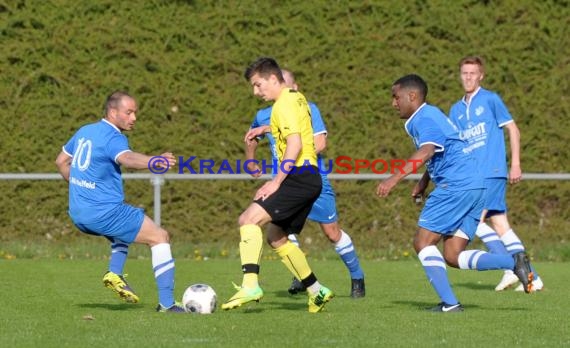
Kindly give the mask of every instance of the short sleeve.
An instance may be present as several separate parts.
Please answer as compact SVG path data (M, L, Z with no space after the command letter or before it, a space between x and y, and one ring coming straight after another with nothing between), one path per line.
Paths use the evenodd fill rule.
M69 139L67 143L63 146L62 151L68 155L68 156L73 157L74 152L75 154L76 139L76 135L75 135Z
M313 131L313 135L326 134L327 130L323 120L319 109L316 104L310 102L309 104L311 115L311 119Z
M128 144L128 140L126 136L120 133L118 133L112 136L106 146L107 151L110 158L112 158L115 163L118 163L117 158L124 153L131 151Z
M493 94L492 102L493 104L495 120L498 126L501 127L513 121L513 119L508 109L501 98L497 94Z
M418 135L418 148L426 144L433 144L436 148L435 152L440 152L444 150L444 146L446 139L445 133L437 122L430 118L425 117L417 121L416 126L417 131Z

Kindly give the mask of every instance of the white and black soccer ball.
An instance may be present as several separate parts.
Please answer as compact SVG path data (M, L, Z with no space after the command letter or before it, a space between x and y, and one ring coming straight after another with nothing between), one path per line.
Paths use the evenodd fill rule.
M182 302L185 309L187 313L206 314L210 314L214 312L216 308L217 302L217 296L213 288L206 284L195 284L188 287L185 291L183 295Z

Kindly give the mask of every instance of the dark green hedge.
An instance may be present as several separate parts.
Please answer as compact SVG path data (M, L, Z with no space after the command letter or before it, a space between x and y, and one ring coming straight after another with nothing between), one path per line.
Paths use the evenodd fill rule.
M391 104L390 85L398 77L415 71L429 81L429 100L446 111L461 94L456 62L467 53L485 56L488 65L485 86L501 94L522 130L523 168L526 172L568 172L570 67L569 1L550 1L245 1L233 2L157 0L151 1L0 1L0 146L3 156L0 172L55 172L53 160L68 137L82 124L100 119L104 97L114 89L127 89L138 98L141 107L136 130L129 134L131 146L139 152L156 153L169 150L186 157L193 155L217 160L242 158L242 136L256 110L264 104L254 99L242 73L245 66L259 56L270 55L295 72L304 93L320 107L329 128L328 157L347 155L362 158L400 158L414 151ZM236 220L258 183L244 182L183 182L169 183L164 189L163 223L180 240L194 242L216 241L233 243L237 238ZM374 198L375 182L336 182L342 223L361 247L370 251L408 249L418 210L408 199L411 182L403 183L388 200ZM47 233L58 236L74 230L66 216L66 189L63 182L0 182L3 196L0 200L0 242L18 238L41 241ZM510 189L511 220L524 239L539 251L552 244L564 245L570 235L569 217L570 185L564 182L527 182ZM148 183L127 182L128 201L148 208L152 216L152 191Z

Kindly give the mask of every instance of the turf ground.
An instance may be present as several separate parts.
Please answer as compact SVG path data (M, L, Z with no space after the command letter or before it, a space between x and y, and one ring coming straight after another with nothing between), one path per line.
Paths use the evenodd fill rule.
M241 281L239 260L225 259L201 261L177 260L176 295L179 299L187 285L199 282L210 284L218 293L218 308L213 315L186 315L155 313L156 293L149 259L130 259L127 264L128 281L141 297L141 303L134 305L124 304L109 290L102 286L101 279L106 267L105 260L0 260L0 309L0 347L186 347L191 346L214 347L436 347L510 347L570 347L568 312L570 308L568 285L570 263L535 263L545 282L545 291L529 295L509 290L498 293L492 290L502 275L499 271L485 272L448 270L457 295L466 308L464 313L430 313L423 309L438 302L417 261L367 261L362 263L366 274L367 295L365 299L354 300L349 297L349 276L339 260L312 260L312 265L320 281L335 291L338 296L319 314L308 314L305 295L290 296L286 291L291 278L280 261L263 261L261 283L266 293L262 301L228 312L220 311L219 304L234 293L230 281Z

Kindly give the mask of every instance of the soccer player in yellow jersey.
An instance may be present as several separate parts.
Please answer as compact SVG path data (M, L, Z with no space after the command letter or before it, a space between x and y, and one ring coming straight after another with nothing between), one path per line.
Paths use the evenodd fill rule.
M296 278L300 279L308 293L308 309L312 314L321 311L327 302L334 297L333 292L320 284L309 266L304 253L287 238L288 234L297 234L301 231L314 202L321 192L322 182L317 166L317 157L314 147L309 106L304 96L297 91L286 87L280 67L273 58L259 58L246 69L244 76L253 88L253 94L267 101L274 101L270 124L272 136L276 139L279 164L276 175L255 192L253 203L239 216L240 234L241 239L239 245L243 276L242 285L236 287L237 293L221 306L226 310L235 308L252 301L258 301L264 296L258 282L263 237L261 227L269 223L266 239L275 252L281 257L283 262Z

